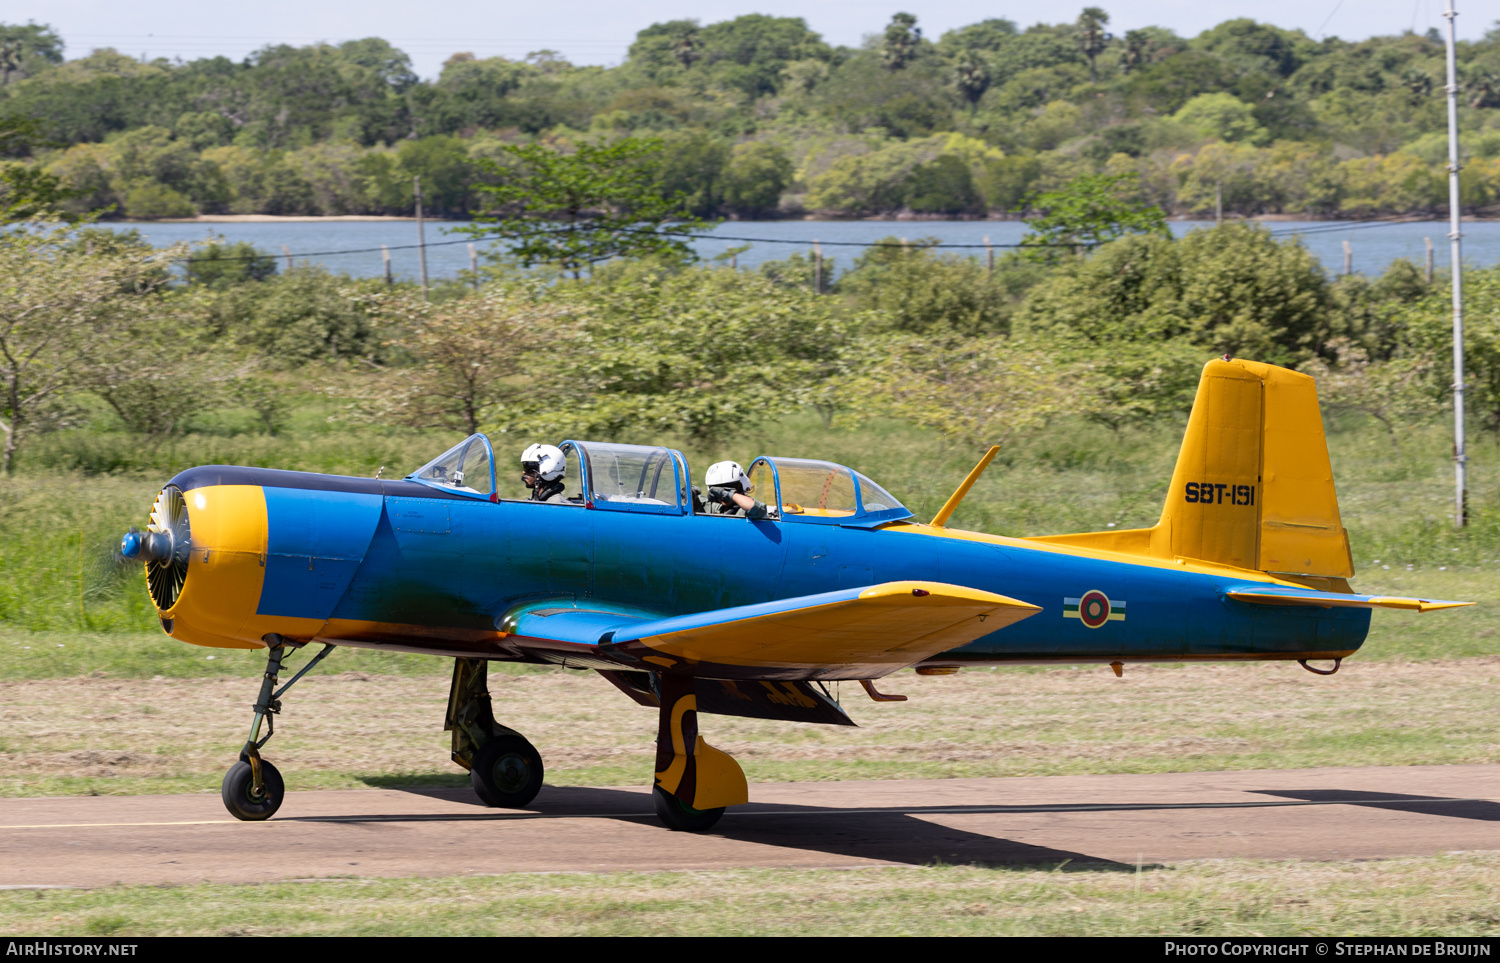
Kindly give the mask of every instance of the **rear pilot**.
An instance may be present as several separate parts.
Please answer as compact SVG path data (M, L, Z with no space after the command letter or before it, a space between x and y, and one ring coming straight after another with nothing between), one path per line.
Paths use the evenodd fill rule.
M742 516L754 520L773 518L775 513L763 503L751 497L754 487L741 466L735 461L723 461L710 465L705 474L705 486L707 490L707 506L703 505L696 487L694 491L696 510L702 513L731 516Z

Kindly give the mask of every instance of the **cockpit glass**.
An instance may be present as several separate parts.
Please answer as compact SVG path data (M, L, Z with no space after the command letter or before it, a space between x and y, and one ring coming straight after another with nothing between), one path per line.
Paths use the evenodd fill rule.
M853 474L849 468L826 462L799 459L777 458L775 463L779 480L783 514L791 515L803 514L830 517L853 516L858 510Z
M471 494L488 495L494 492L493 462L489 442L483 434L474 434L406 477L414 480Z
M855 472L854 476L858 479L863 510L867 513L872 513L893 510L900 510L905 511L905 507L893 496L886 492L883 488L861 473Z
M589 499L596 504L607 503L681 508L683 474L680 460L668 448L594 443L581 443L581 447L587 457L590 493Z

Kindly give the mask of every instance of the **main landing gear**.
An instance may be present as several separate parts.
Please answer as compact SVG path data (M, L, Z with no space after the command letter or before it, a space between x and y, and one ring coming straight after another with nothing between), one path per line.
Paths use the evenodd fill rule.
M452 732L452 760L470 772L471 782L476 793L486 805L499 808L523 808L533 800L542 786L544 768L540 753L520 733L498 724L493 717L491 697L487 688L487 661L483 659L457 658L455 664L444 729Z
M658 817L667 828L675 831L704 832L717 823L727 806L748 803L748 786L743 771L731 756L707 744L698 732L695 680L689 677L660 674L655 679L660 708L653 800Z
M253 708L255 713L250 733L237 763L226 773L221 786L222 800L230 814L241 820L256 821L268 819L279 809L285 794L284 782L277 768L260 757L259 751L274 734L274 717L281 709L280 697L298 680L327 656L335 646L329 643L283 686L276 688L286 650L300 648L303 644L272 635L267 637L268 659L258 699ZM262 720L267 724L265 737L259 737Z

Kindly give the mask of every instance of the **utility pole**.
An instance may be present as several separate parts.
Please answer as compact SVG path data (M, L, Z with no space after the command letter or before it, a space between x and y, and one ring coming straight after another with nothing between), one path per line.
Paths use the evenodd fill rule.
M1223 215L1222 212L1222 180L1216 182L1215 205L1215 226L1218 227L1222 226Z
M287 271L290 272L293 267L293 260L288 245L283 245L283 252Z
M984 236L983 240L986 252L987 268L987 273L992 276L994 269L994 252L989 236Z
M1424 237L1425 248L1426 252L1425 267L1425 279L1427 284L1431 284L1434 278L1434 246L1430 237Z
M478 272L477 253L475 243L469 243L467 246L469 255L470 267L472 278L472 284L476 291L480 289L480 278Z
M391 258L389 250L387 245L381 244L382 251L383 267L385 283L388 285L393 285L393 278Z
M814 278L813 289L815 294L821 294L823 291L823 257L820 244L817 239L813 239L813 246L814 268Z
M1343 268L1343 275L1347 277L1352 274L1352 246L1350 241L1344 240L1342 243L1344 259Z
M1447 0L1444 16L1448 23L1446 43L1446 80L1449 145L1450 259L1453 314L1453 381L1455 432L1454 454L1455 470L1455 524L1459 529L1465 527L1467 520L1466 452L1464 386L1465 379L1463 329L1459 162L1456 63L1456 13L1453 0Z
M415 209L419 238L419 245L420 277L425 301L429 298L429 285L425 241L425 235L420 175L414 175L414 189Z

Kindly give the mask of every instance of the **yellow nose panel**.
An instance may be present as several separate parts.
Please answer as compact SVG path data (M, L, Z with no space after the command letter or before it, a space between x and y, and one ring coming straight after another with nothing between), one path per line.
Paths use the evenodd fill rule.
M261 648L263 635L269 632L312 636L322 625L321 620L256 617L264 580L269 518L261 486L221 485L194 489L184 494L189 516L192 549L186 581L174 608L159 614L172 622L171 634L176 639L198 645L222 648Z

